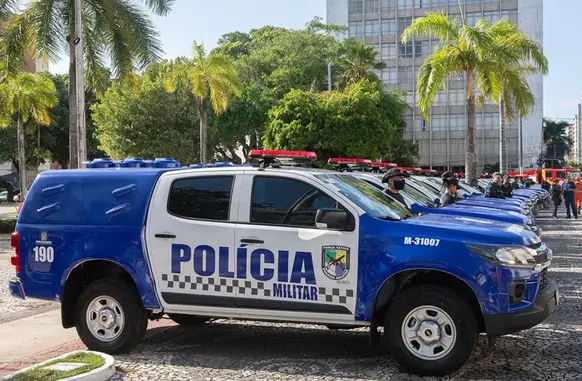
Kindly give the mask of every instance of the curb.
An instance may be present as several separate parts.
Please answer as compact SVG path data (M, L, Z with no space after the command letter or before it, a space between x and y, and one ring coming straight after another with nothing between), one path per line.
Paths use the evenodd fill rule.
M59 381L75 381L79 380L90 381L105 381L115 374L115 359L111 356L100 352L81 350L77 350L44 361L34 365L9 374L0 378L0 381L4 381L9 380L16 375L49 363L55 360L61 359L77 353L91 353L103 357L105 362L101 367L91 370L90 372L62 379Z

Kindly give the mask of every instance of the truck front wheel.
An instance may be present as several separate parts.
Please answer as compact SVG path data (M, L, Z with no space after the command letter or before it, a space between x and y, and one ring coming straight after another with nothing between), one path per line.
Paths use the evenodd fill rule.
M433 285L419 285L406 290L396 297L388 309L385 318L385 338L387 346L398 363L408 372L424 376L441 376L451 374L463 366L471 356L476 343L478 333L476 320L471 308L461 297L449 289Z
M136 346L143 337L147 329L148 319L148 314L135 290L123 280L115 278L97 280L88 285L81 293L76 303L76 329L83 343L91 350L112 354L117 354L127 352Z

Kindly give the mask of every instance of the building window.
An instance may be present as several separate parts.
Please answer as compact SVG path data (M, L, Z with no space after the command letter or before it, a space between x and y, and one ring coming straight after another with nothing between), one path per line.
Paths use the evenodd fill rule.
M367 0L366 2L365 9L366 7L366 12L373 13L378 12L379 10L379 0Z
M393 10L396 8L396 0L381 0L381 5L382 11Z
M339 205L335 200L306 183L296 180L284 178L268 177L255 177L253 183L250 222L266 224L315 227L315 216L318 209L323 208L327 208L338 207Z
M366 21L365 31L365 35L368 36L378 36L380 32L379 27L379 23L378 19L373 21Z
M485 113L483 117L484 118L483 123L484 129L495 129L499 127L499 113Z
M400 35L407 27L411 25L412 21L412 17L405 17L403 18L399 18L398 21L398 34Z
M443 8L447 6L449 2L449 0L431 0L431 8Z
M414 105L414 94L411 92L407 92L406 97L406 102L410 105Z
M412 9L413 5L413 0L398 0L398 9Z
M489 24L493 24L499 20L499 12L497 11L486 11L484 12L483 13L483 17L487 20Z
M349 36L352 37L360 37L364 36L364 31L363 24L360 20L356 22L350 22L349 25Z
M232 187L233 183L233 176L209 176L207 177L198 177L175 180L172 184L169 194L167 209L170 214L180 217L192 219L197 219L227 221L228 219Z
M446 91L438 91L435 96L433 103L433 105L438 106L443 106L447 104L447 96Z
M501 18L509 20L515 23L518 23L518 15L517 10L505 10L501 12Z
M431 46L430 41L422 41L420 42L421 48L421 56L424 57L425 57L431 54Z
M412 83L413 81L413 76L414 74L411 66L406 66L404 67L399 67L398 70L398 82L402 84L408 83Z
M446 130L446 120L447 116L445 115L433 115L430 120L430 125L432 130L435 131L441 131Z
M363 11L363 0L349 0L348 6L348 10L349 14L355 14L362 13Z
M382 59L386 60L389 59L393 59L397 58L396 49L396 44L394 43L389 43L387 44L383 44L382 47L382 51L381 55Z
M451 131L461 131L466 129L467 127L467 119L466 115L462 114L454 114L449 116L449 127Z
M463 105L466 103L465 100L465 94L464 90L450 90L449 95L449 105Z
M415 8L429 8L430 0L415 0Z
M479 19L482 18L482 13L480 12L468 12L470 13L466 13L465 17L467 25L471 27L475 27L476 24Z
M418 41L413 44L414 43L410 42L404 45L400 44L399 47L399 58L403 58L422 57L422 42Z
M397 30L396 25L396 19L389 19L387 20L383 20L381 26L383 35L391 35L396 34Z
M397 83L397 77L396 68L392 67L390 68L386 68L382 70L382 82L385 84L393 84Z

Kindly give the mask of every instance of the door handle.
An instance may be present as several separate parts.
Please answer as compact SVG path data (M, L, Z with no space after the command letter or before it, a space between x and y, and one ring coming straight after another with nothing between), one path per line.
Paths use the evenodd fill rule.
M172 234L155 234L155 237L158 238L176 238L176 235Z
M241 238L241 243L254 244L263 244L264 242L263 240L255 239L251 239L243 238L242 240Z

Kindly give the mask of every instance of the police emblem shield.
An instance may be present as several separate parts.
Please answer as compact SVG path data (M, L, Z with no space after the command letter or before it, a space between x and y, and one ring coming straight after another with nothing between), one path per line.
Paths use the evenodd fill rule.
M40 236L40 240L43 241L47 241L48 239L48 233L44 231L42 232L41 232Z
M339 280L345 278L349 272L350 264L350 249L349 247L334 245L322 246L322 271L327 277L333 280Z

